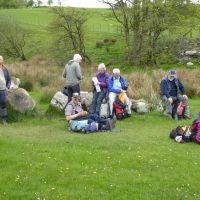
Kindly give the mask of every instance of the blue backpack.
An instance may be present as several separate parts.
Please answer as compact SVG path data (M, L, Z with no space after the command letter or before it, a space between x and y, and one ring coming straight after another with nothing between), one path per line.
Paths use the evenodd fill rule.
M69 123L69 128L68 129L69 131L78 132L85 133L86 128L88 124L88 120L84 120L80 121L76 120L71 120Z

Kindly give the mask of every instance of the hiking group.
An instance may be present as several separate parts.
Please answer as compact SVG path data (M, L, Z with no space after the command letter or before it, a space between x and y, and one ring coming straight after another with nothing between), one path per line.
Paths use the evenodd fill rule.
M95 77L90 77L93 85L93 97L89 112L83 110L80 97L80 82L83 78L80 65L82 58L79 54L75 54L72 60L69 61L64 68L63 75L66 81L63 93L68 96L68 103L65 109L65 115L66 119L69 123L69 128L70 130L84 133L102 131L112 131L115 125L117 119L123 119L131 116L131 110L132 104L127 95L128 84L121 75L120 70L117 68L113 69L113 74L109 76L104 63L98 64L98 71ZM171 119L190 119L190 116L187 102L188 98L184 87L177 75L175 70L170 70L160 83L160 95L166 109L164 114ZM3 125L7 125L7 111L6 107L7 101L7 92L10 86L11 82L10 74L4 64L4 60L2 56L0 56L0 102L2 121ZM200 121L198 117L192 126L192 138L196 135L200 138ZM176 137L181 135L175 135L176 141L185 141ZM195 139L196 142L200 141L199 139ZM104 115L102 115L103 109L104 107Z

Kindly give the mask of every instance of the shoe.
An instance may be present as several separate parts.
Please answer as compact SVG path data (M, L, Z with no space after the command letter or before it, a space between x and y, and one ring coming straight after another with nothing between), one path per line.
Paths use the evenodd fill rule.
M189 116L184 116L184 119L191 119L191 117Z
M2 119L3 126L7 126L7 122L5 118Z

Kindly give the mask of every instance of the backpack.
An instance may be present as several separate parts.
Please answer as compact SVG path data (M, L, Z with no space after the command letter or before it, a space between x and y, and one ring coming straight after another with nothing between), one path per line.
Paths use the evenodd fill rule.
M72 120L69 122L69 126L68 130L70 131L77 132L85 133L86 132L86 128L88 124L88 120L84 120L80 121L76 120Z
M120 120L124 119L128 117L128 114L126 110L126 105L121 102L118 98L119 97L117 97L113 104L114 113L115 113L117 119Z

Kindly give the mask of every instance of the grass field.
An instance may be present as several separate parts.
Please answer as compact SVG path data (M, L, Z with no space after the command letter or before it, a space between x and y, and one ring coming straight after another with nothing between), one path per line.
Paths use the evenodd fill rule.
M199 180L200 176L198 172L200 163L199 150L199 146L193 143L183 144L178 144L168 138L170 130L180 124L190 124L193 120L176 122L167 119L159 113L154 112L146 115L134 115L129 119L117 123L116 129L122 131L111 133L99 133L86 135L78 134L72 134L66 130L66 123L63 117L56 117L50 120L43 118L30 118L18 123L9 124L6 128L0 126L0 169L1 173L0 180L0 199L6 200L37 199L88 199L94 200L99 199L130 199L159 200L164 199L168 200L181 199L200 199L199 184ZM193 117L198 113L200 105L199 99L190 100L190 107Z

